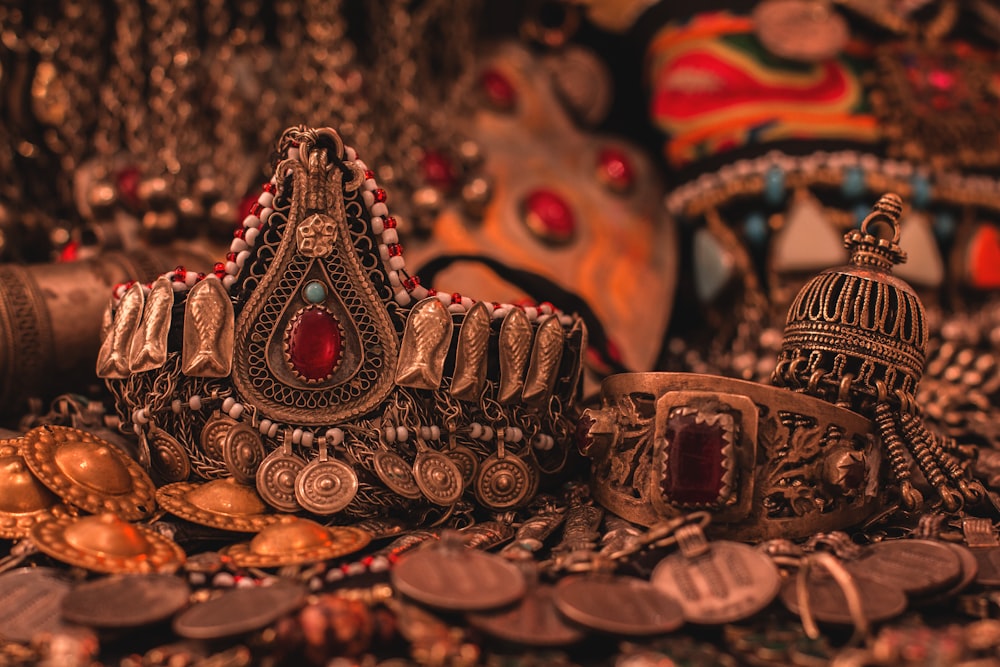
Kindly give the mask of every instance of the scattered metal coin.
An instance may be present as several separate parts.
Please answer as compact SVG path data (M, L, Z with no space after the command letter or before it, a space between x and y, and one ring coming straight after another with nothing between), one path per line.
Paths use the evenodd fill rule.
M178 440L162 429L153 427L146 438L149 448L151 469L163 481L170 483L187 480L191 472L191 465L190 458L184 447Z
M66 502L94 514L110 512L130 521L148 517L155 509L153 482L139 465L111 444L79 429L46 425L31 430L24 436L21 449L26 463L39 480Z
M756 35L768 51L780 57L807 63L818 63L832 59L843 50L850 38L847 21L832 7L832 3L815 2L810 0L766 0L756 6L752 14Z
M241 483L250 485L254 484L257 470L265 456L265 449L260 433L244 423L237 423L228 430L222 442L222 457L233 478Z
M67 516L67 509L54 494L31 473L16 446L0 441L0 538L17 539L29 535L32 525L59 516Z
M113 513L75 518L60 518L36 524L31 531L31 538L40 551L59 561L94 571L114 574L121 573L169 573L177 570L185 559L185 555L179 546L149 528L125 522Z
M781 585L780 576L776 567L769 557L747 545L728 541L711 541L706 552L693 556L678 553L667 557L656 566L650 580L657 588L676 599L681 606L686 620L698 624L724 624L747 618L758 612L775 599Z
M0 607L0 639L28 644L37 633L57 633L67 627L61 619L60 610L63 599L73 586L60 576L60 571L49 568L20 568L0 575L0 599L3 603Z
M959 578L951 587L931 596L917 600L920 605L925 606L933 605L949 599L963 591L976 580L980 569L979 564L972 550L962 545L946 542L941 542L958 556L962 571Z
M290 582L282 581L269 586L232 589L213 599L193 605L176 617L173 622L173 629L178 636L193 639L219 639L249 633L265 627L282 617L302 607L306 600L306 589Z
M257 469L255 478L257 491L266 502L279 511L290 512L295 512L302 509L297 500L295 490L297 476L306 466L305 460L285 449L277 449L268 455Z
M426 499L436 505L449 506L455 503L461 496L464 490L461 472L456 464L448 457L440 452L428 450L417 453L413 466L413 475L418 486Z
M898 539L879 542L866 548L865 554L856 560L845 562L844 566L852 574L899 589L911 596L927 595L946 589L959 580L962 574L962 567L958 555L941 542L919 539Z
M494 612L482 612L468 615L468 620L471 626L485 633L502 640L527 646L544 647L566 646L582 640L585 636L584 632L578 627L566 621L555 606L553 586L540 585L528 591L527 595L510 608Z
M647 636L661 634L675 630L684 623L684 615L680 605L672 598L648 582L632 577L605 575L581 575L564 578L556 585L554 602L559 611L571 620L590 629L622 636Z
M422 498L422 494L414 476L411 468L402 457L395 453L385 450L380 450L373 456L373 464L376 475L390 490L405 498L412 499Z
M113 576L78 584L62 600L62 617L68 621L93 628L131 628L150 625L167 620L187 605L191 591L184 579L173 575L152 574L140 575Z
M347 463L334 459L325 459L320 458L312 459L298 474L295 481L295 496L300 506L308 512L322 516L333 515L347 507L357 494L359 482L356 472Z
M180 482L164 486L157 490L157 502L168 512L196 524L228 531L255 533L279 520L281 515L271 512L254 489L239 483L234 478L225 478L202 483Z
M853 621L845 593L833 577L821 576L809 576L807 583L809 608L814 618L819 622L840 625L852 625ZM865 618L872 623L884 621L902 614L907 606L907 597L901 589L857 576L854 576L857 591L861 600L861 605ZM798 596L798 577L790 575L784 583L779 594L782 602L793 614L801 615Z
M508 453L502 458L495 454L487 458L480 466L474 487L476 498L481 504L492 509L503 510L518 507L528 499L532 483L531 472L523 460L517 456Z
M313 521L292 516L284 516L278 522L266 527L249 542L231 545L222 550L222 554L229 557L238 567L277 567L316 562L340 557L363 549L371 540L371 535L355 527L324 527Z
M525 594L526 588L524 577L518 567L501 557L466 548L461 533L445 532L438 542L416 549L402 557L391 571L392 582L396 590L416 601L436 608L453 611L479 611L499 608L517 601Z

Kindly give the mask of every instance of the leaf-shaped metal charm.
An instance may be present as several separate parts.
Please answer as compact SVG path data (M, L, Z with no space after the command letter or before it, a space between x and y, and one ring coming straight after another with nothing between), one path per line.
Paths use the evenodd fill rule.
M129 361L129 352L133 335L139 326L145 300L141 285L136 283L126 291L119 304L110 331L105 338L99 351L96 370L98 376L107 379L124 379L130 376Z
M135 331L131 341L129 357L129 368L132 373L146 372L162 367L167 357L167 345L174 299L172 286L169 278L162 276L153 283L150 293L146 298L143 316L139 326Z
M564 348L565 334L557 315L550 315L541 321L536 332L534 344L522 394L523 402L530 405L543 405L549 398L557 377Z
M227 377L230 373L232 364L234 344L234 309L230 298L220 280L209 278L200 281L189 291L185 307L182 361L182 373L195 377Z
M450 391L455 398L467 401L478 401L486 380L488 351L492 314L491 309L485 302L479 301L466 313L460 329L456 356L455 369Z
M530 353L532 340L531 324L523 310L513 307L505 317L499 334L500 378L498 400L502 403L516 402L520 399L524 381L524 376Z
M589 344L588 331L582 318L576 317L567 337L567 348L571 350L573 354L572 362L573 362L572 368L568 375L569 379L568 392L575 392L579 386L583 372L585 355Z
M452 316L440 300L433 296L424 299L411 309L407 321L400 349L395 381L397 385L421 389L435 390L440 386L453 332Z

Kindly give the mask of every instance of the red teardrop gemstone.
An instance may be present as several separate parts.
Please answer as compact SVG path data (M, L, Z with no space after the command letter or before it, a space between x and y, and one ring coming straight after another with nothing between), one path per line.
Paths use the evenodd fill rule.
M517 101L517 93L513 85L507 77L499 70L490 68L484 71L480 77L479 84L489 104L499 111L509 111L513 109Z
M336 318L324 308L311 307L303 310L293 319L286 336L286 349L291 366L298 375L310 381L321 381L329 377L338 366L342 358L342 338L339 324Z
M539 188L529 193L525 199L522 206L524 222L532 232L545 241L556 244L569 242L573 238L576 228L575 216L569 205L561 195L549 189Z
M679 504L710 504L717 501L722 490L723 482L726 438L723 427L719 424L698 423L694 415L684 415L670 420L666 435L668 443L667 472L663 479L663 493L671 502Z
M615 193L624 193L630 190L636 178L629 157L623 150L612 147L601 150L597 158L598 174L599 180Z

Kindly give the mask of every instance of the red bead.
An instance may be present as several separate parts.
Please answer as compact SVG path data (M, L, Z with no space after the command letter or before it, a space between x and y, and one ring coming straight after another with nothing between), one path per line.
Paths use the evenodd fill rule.
M214 263L213 272L216 276L220 278L226 274L225 267L225 263L221 262Z
M433 288L428 288L428 296L436 296L437 294L437 290Z
M264 207L258 202L254 203L250 210L250 214L259 217Z
M133 208L138 208L141 203L138 194L138 188L143 176L137 166L129 166L119 171L114 175L116 188L120 198L129 206Z
M630 190L634 184L635 174L628 155L621 149L610 147L604 149L599 153L597 163L599 180L614 192L624 193Z
M408 277L402 280L402 284L406 290L411 291L417 287L420 283L419 276L413 276L412 277Z
M462 299L462 295L459 293L453 293L451 296L451 300L452 304L461 304Z
M559 244L569 242L573 237L576 230L575 217L566 200L560 195L552 190L541 188L530 192L523 202L522 209L525 223L534 234L547 242Z
M367 568L371 566L374 561L374 556L368 556L364 557L360 562Z
M389 244L387 247L388 253L390 257L402 256L402 246L399 244Z
M456 180L455 169L450 159L442 153L434 150L427 150L420 159L420 166L424 179L429 185L442 190L449 190L454 187Z
M235 262L236 260L236 253L234 252L230 252L225 255L227 262Z
M384 219L384 228L388 229L397 228L397 222L395 218L391 216L386 216Z
M235 221L237 226L242 226L242 223L245 218L252 213L253 207L257 204L258 194L252 193L243 197L239 202L237 206L237 212Z
M174 271L173 282L186 282L187 273L186 269L182 266L177 266Z
M200 282L206 278L206 274L203 272L199 272L196 276L196 282Z
M662 491L669 501L680 504L704 504L716 502L722 490L725 456L722 450L727 445L724 427L718 423L697 422L696 415L683 415L670 420L666 430L668 470L662 481Z
M246 230L242 227L238 227L240 228L235 229L233 234L234 238L244 239Z
M498 110L509 111L513 109L517 102L517 93L513 85L505 75L496 69L487 69L481 74L479 82L481 88L491 106Z
M374 179L375 177L375 173L374 171L370 169L366 169L364 172L364 179L367 180Z
M522 310L527 307L532 307L536 305L535 299L525 296L513 302L512 306L514 305Z
M375 202L382 203L386 201L387 196L385 190L381 188L378 188L374 190L373 194Z
M339 324L334 316L324 308L310 307L298 313L289 327L286 339L286 348L291 366L304 379L316 381L323 380L330 376L339 364L342 357L342 341Z
M269 181L262 184L262 190L269 193L273 194L276 190L276 185Z

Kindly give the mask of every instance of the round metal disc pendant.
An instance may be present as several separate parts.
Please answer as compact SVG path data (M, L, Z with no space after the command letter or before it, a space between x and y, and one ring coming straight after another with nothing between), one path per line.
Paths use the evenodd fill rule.
M202 428L199 439L201 451L209 458L218 461L223 461L224 442L228 434L239 422L221 413L217 413L208 419Z
M458 467L462 478L464 489L472 488L478 472L479 464L479 460L475 453L467 447L459 445L444 452Z
M332 459L322 460L315 458L299 472L295 482L295 496L300 506L308 512L323 516L333 515L347 507L357 494L359 482L356 472L344 462Z
M524 461L514 455L508 454L502 459L494 454L487 458L480 467L474 488L476 497L482 505L492 509L503 510L518 507L528 499L531 485L531 473Z
M255 483L255 475L265 456L265 448L260 434L250 427L244 424L236 424L227 433L222 443L222 458L233 477L241 483L251 485Z
M374 455L373 462L374 470L379 478L390 490L407 499L417 499L422 497L422 493L415 479L411 468L401 456L386 450L380 450Z
M264 529L249 542L231 545L221 551L239 567L279 567L317 562L337 558L360 550L369 544L372 535L356 527L324 527L310 520L286 516L280 521Z
M959 556L943 543L920 539L902 539L881 541L865 549L866 554L857 560L846 562L844 567L856 576L875 581L900 590L910 596L917 596L931 594L949 587L962 576L962 568Z
M617 576L586 575L566 577L556 585L554 602L559 611L571 620L590 629L622 636L649 636L673 631L684 623L684 617L681 607L675 600L647 582L631 577Z
M62 617L74 623L94 628L132 628L155 624L167 620L187 605L191 591L185 580L177 576L152 574L108 577L79 584L62 600Z
M58 519L38 524L32 529L31 538L40 551L59 561L93 571L113 574L124 573L170 573L176 571L184 562L186 556L178 545L154 531L143 526L125 522L112 513L78 518Z
M256 474L256 483L257 489L264 501L280 511L289 512L295 512L301 509L296 497L296 478L306 465L305 460L298 456L278 449L273 452L260 464Z
M752 15L757 36L768 51L780 57L802 62L817 63L832 59L843 50L850 38L847 21L830 6L808 0L766 0L757 5Z
M518 567L504 558L464 547L461 536L445 537L444 543L435 543L408 553L402 557L391 571L392 583L396 590L418 602L440 609L452 611L481 611L498 608L512 603L524 596L526 589L524 577Z
M777 568L769 557L745 544L722 540L709 542L710 551L694 558L689 558L679 553L667 557L656 566L652 574L651 583L663 592L677 600L687 621L699 624L724 624L747 618L758 612L772 602L779 591L781 583Z
M56 426L43 426L30 430L23 438L21 449L25 462L38 479L66 502L94 514L110 512L129 520L137 520L147 517L155 510L154 485L146 472L134 461L111 444L79 429Z
M150 460L152 471L167 483L185 481L191 473L191 467L189 455L181 443L165 431L158 428L153 428L147 437L150 450Z
M456 464L446 455L436 451L424 451L417 454L413 467L413 475L418 486L426 499L435 505L449 506L458 501L464 489L461 472Z
M282 617L302 607L306 600L306 590L298 585L283 581L273 585L232 589L213 599L192 606L173 619L173 629L178 636L191 639L217 639L249 633L265 627Z
M271 512L255 490L237 482L232 477L203 483L179 482L162 487L157 490L157 501L163 509L192 523L227 531L254 533L279 520L282 516Z
M471 626L501 640L526 646L545 647L567 646L578 642L585 637L584 632L576 626L567 622L557 609L554 600L553 586L539 585L511 608L495 612L469 614L468 619Z
M840 625L852 625L853 621L844 592L835 580L828 576L817 577L812 575L807 583L809 608L816 620L825 623ZM888 620L903 613L907 605L906 595L899 589L859 577L855 577L856 588L861 598L861 606L865 617L872 623ZM798 577L792 576L785 581L780 592L780 600L793 613L801 615L798 597Z
M62 578L58 569L41 568L20 568L0 575L0 598L4 603L0 607L0 639L28 644L37 634L46 633L57 634L67 627L61 620L61 604L72 588L71 583Z

